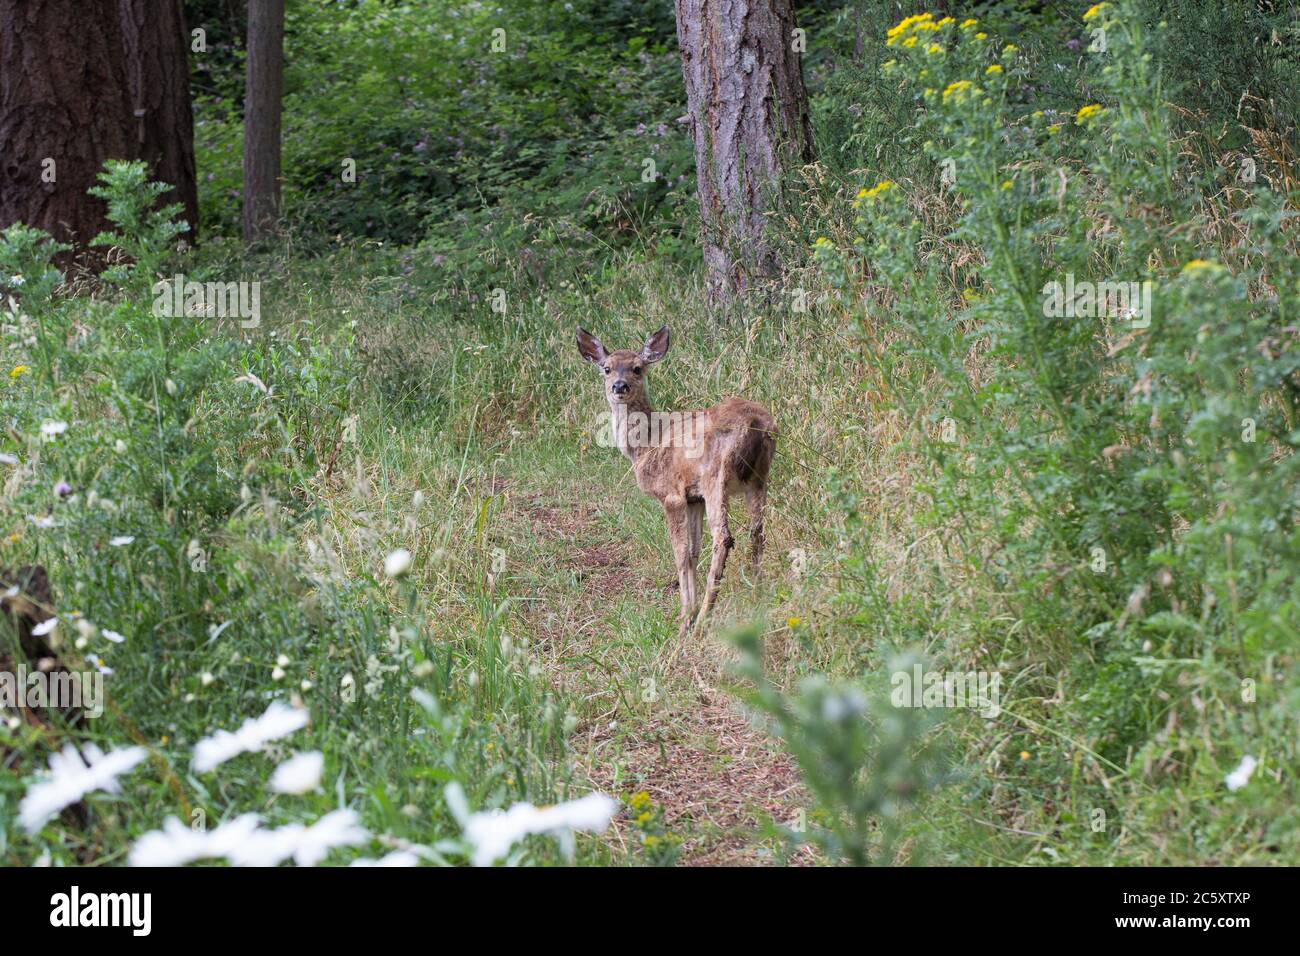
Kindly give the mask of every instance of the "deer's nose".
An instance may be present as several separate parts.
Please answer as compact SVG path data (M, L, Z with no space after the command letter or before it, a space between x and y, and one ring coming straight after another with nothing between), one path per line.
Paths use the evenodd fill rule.
M613 383L612 388L613 392L617 395L623 395L629 390L629 386L624 380L617 380Z

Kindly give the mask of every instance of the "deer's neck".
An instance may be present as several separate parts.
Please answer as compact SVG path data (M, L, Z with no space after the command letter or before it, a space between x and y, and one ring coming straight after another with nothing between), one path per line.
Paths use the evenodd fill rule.
M653 413L649 400L644 396L627 403L611 403L611 410L613 417L613 433L617 446L622 454L635 466L637 461L638 452L645 444L645 436L649 434L648 425Z

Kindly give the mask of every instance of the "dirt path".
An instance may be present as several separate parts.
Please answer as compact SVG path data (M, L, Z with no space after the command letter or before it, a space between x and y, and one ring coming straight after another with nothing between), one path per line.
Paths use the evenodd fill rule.
M513 533L528 533L537 548L538 597L528 614L548 678L579 706L580 725L574 737L576 773L594 788L618 796L644 790L663 811L669 830L682 838L681 865L753 864L773 861L777 840L761 832L766 821L790 822L800 806L807 806L794 762L762 731L756 730L721 686L728 651L713 634L695 635L679 645L672 619L678 600L676 592L650 576L669 577L668 557L638 541L619 540L602 511L607 494L567 494L565 500L513 489L505 495L501 519ZM614 827L610 843L621 851L635 853L636 835L625 820ZM792 862L811 862L811 854L799 853Z

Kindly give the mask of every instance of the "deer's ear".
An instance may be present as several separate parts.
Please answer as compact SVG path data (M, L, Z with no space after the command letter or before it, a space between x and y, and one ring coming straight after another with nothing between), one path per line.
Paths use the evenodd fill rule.
M605 348L597 338L579 326L577 333L577 345L580 355L589 362L596 363L602 362L607 355Z
M665 355L669 347L670 341L669 328L665 325L650 336L647 340L641 352L641 358L647 363L659 362Z

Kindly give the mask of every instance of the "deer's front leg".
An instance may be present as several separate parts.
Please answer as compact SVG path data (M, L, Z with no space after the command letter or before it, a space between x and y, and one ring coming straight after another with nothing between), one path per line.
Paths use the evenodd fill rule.
M695 570L690 561L690 539L687 506L684 497L672 497L664 500L663 505L678 576L681 605L679 625L679 636L683 636L689 628L695 605Z

